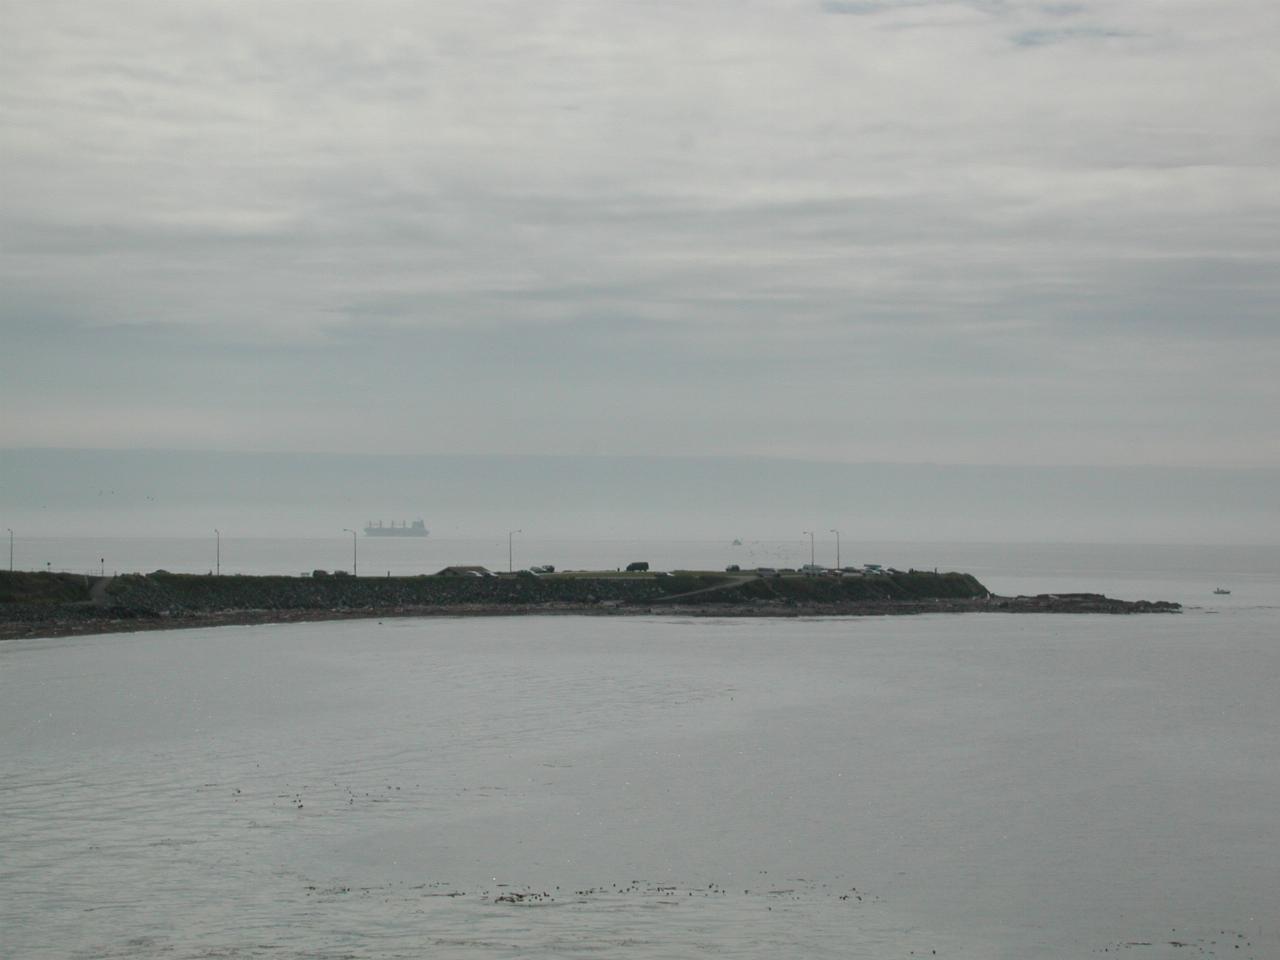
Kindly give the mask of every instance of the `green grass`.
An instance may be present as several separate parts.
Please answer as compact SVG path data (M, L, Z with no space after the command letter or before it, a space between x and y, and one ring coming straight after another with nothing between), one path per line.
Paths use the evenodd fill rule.
M85 601L89 599L89 578L78 574L14 571L0 571L0 603L65 603Z

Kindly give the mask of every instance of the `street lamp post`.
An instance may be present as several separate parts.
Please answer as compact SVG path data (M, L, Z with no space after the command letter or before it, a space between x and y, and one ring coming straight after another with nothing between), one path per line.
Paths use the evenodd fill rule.
M513 536L518 533L522 533L522 530L518 529L508 533L509 573L513 572Z
M838 571L841 567L840 552L840 534L838 530L833 528L830 532L834 533L836 537L836 568Z
M810 531L804 531L804 534L810 536L811 546L811 556L810 565L811 567L816 565L815 560L814 533Z
M220 531L215 527L216 543L216 560L215 573L220 576Z
M343 532L351 533L353 540L353 577L358 576L357 551L357 532L348 528L343 528Z

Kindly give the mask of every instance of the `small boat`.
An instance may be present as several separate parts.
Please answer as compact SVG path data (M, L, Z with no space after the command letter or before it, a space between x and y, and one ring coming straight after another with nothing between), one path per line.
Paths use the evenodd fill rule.
M1214 590L1213 593L1217 595L1230 595L1231 591L1220 587Z

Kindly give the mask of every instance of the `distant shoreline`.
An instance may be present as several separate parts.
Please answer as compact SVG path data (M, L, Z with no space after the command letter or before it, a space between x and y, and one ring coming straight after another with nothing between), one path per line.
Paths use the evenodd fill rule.
M1116 600L1096 594L1047 594L1034 597L998 597L969 574L895 570L869 577L779 576L688 571L627 575L576 573L547 576L435 576L402 578L209 576L156 573L103 578L41 573L0 573L0 639L45 638L147 630L402 617L549 616L666 616L737 618L855 617L935 613L1167 613L1180 611L1178 603Z

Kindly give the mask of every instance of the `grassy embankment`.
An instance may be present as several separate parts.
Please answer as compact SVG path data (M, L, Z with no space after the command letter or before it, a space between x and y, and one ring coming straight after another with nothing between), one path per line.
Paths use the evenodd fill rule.
M968 574L912 572L848 578L788 576L775 579L717 572L679 571L669 574L620 574L610 571L560 573L539 577L501 575L490 577L364 577L214 576L163 573L122 575L111 582L100 608L135 615L187 614L234 610L308 610L483 605L502 606L678 603L683 605L874 602L969 598L986 594L984 586ZM42 604L69 605L87 603L92 579L77 574L0 573L0 603L29 607Z
M971 575L912 572L861 578L840 578L791 576L764 579L749 574L685 571L623 575L612 571L560 573L541 577L513 575L482 577L364 577L217 576L156 573L123 575L106 582L82 575L0 572L0 638L60 635L165 626L260 622L354 616L419 615L432 613L627 612L672 609L742 615L796 614L809 610L827 613L919 612L920 602L964 602L987 593Z
M90 598L91 578L78 574L12 571L0 571L0 604L53 603L68 603L87 602Z
M160 574L120 576L112 584L108 595L110 607L149 613L179 613L247 609L350 609L476 605L508 606L675 603L693 605L759 603L820 603L904 601L963 598L986 595L984 586L968 574L912 572L860 578L790 577L764 579L759 577L679 570L671 574L602 575L591 572L560 573L542 577L508 576L461 578L436 576L351 578L255 577Z

